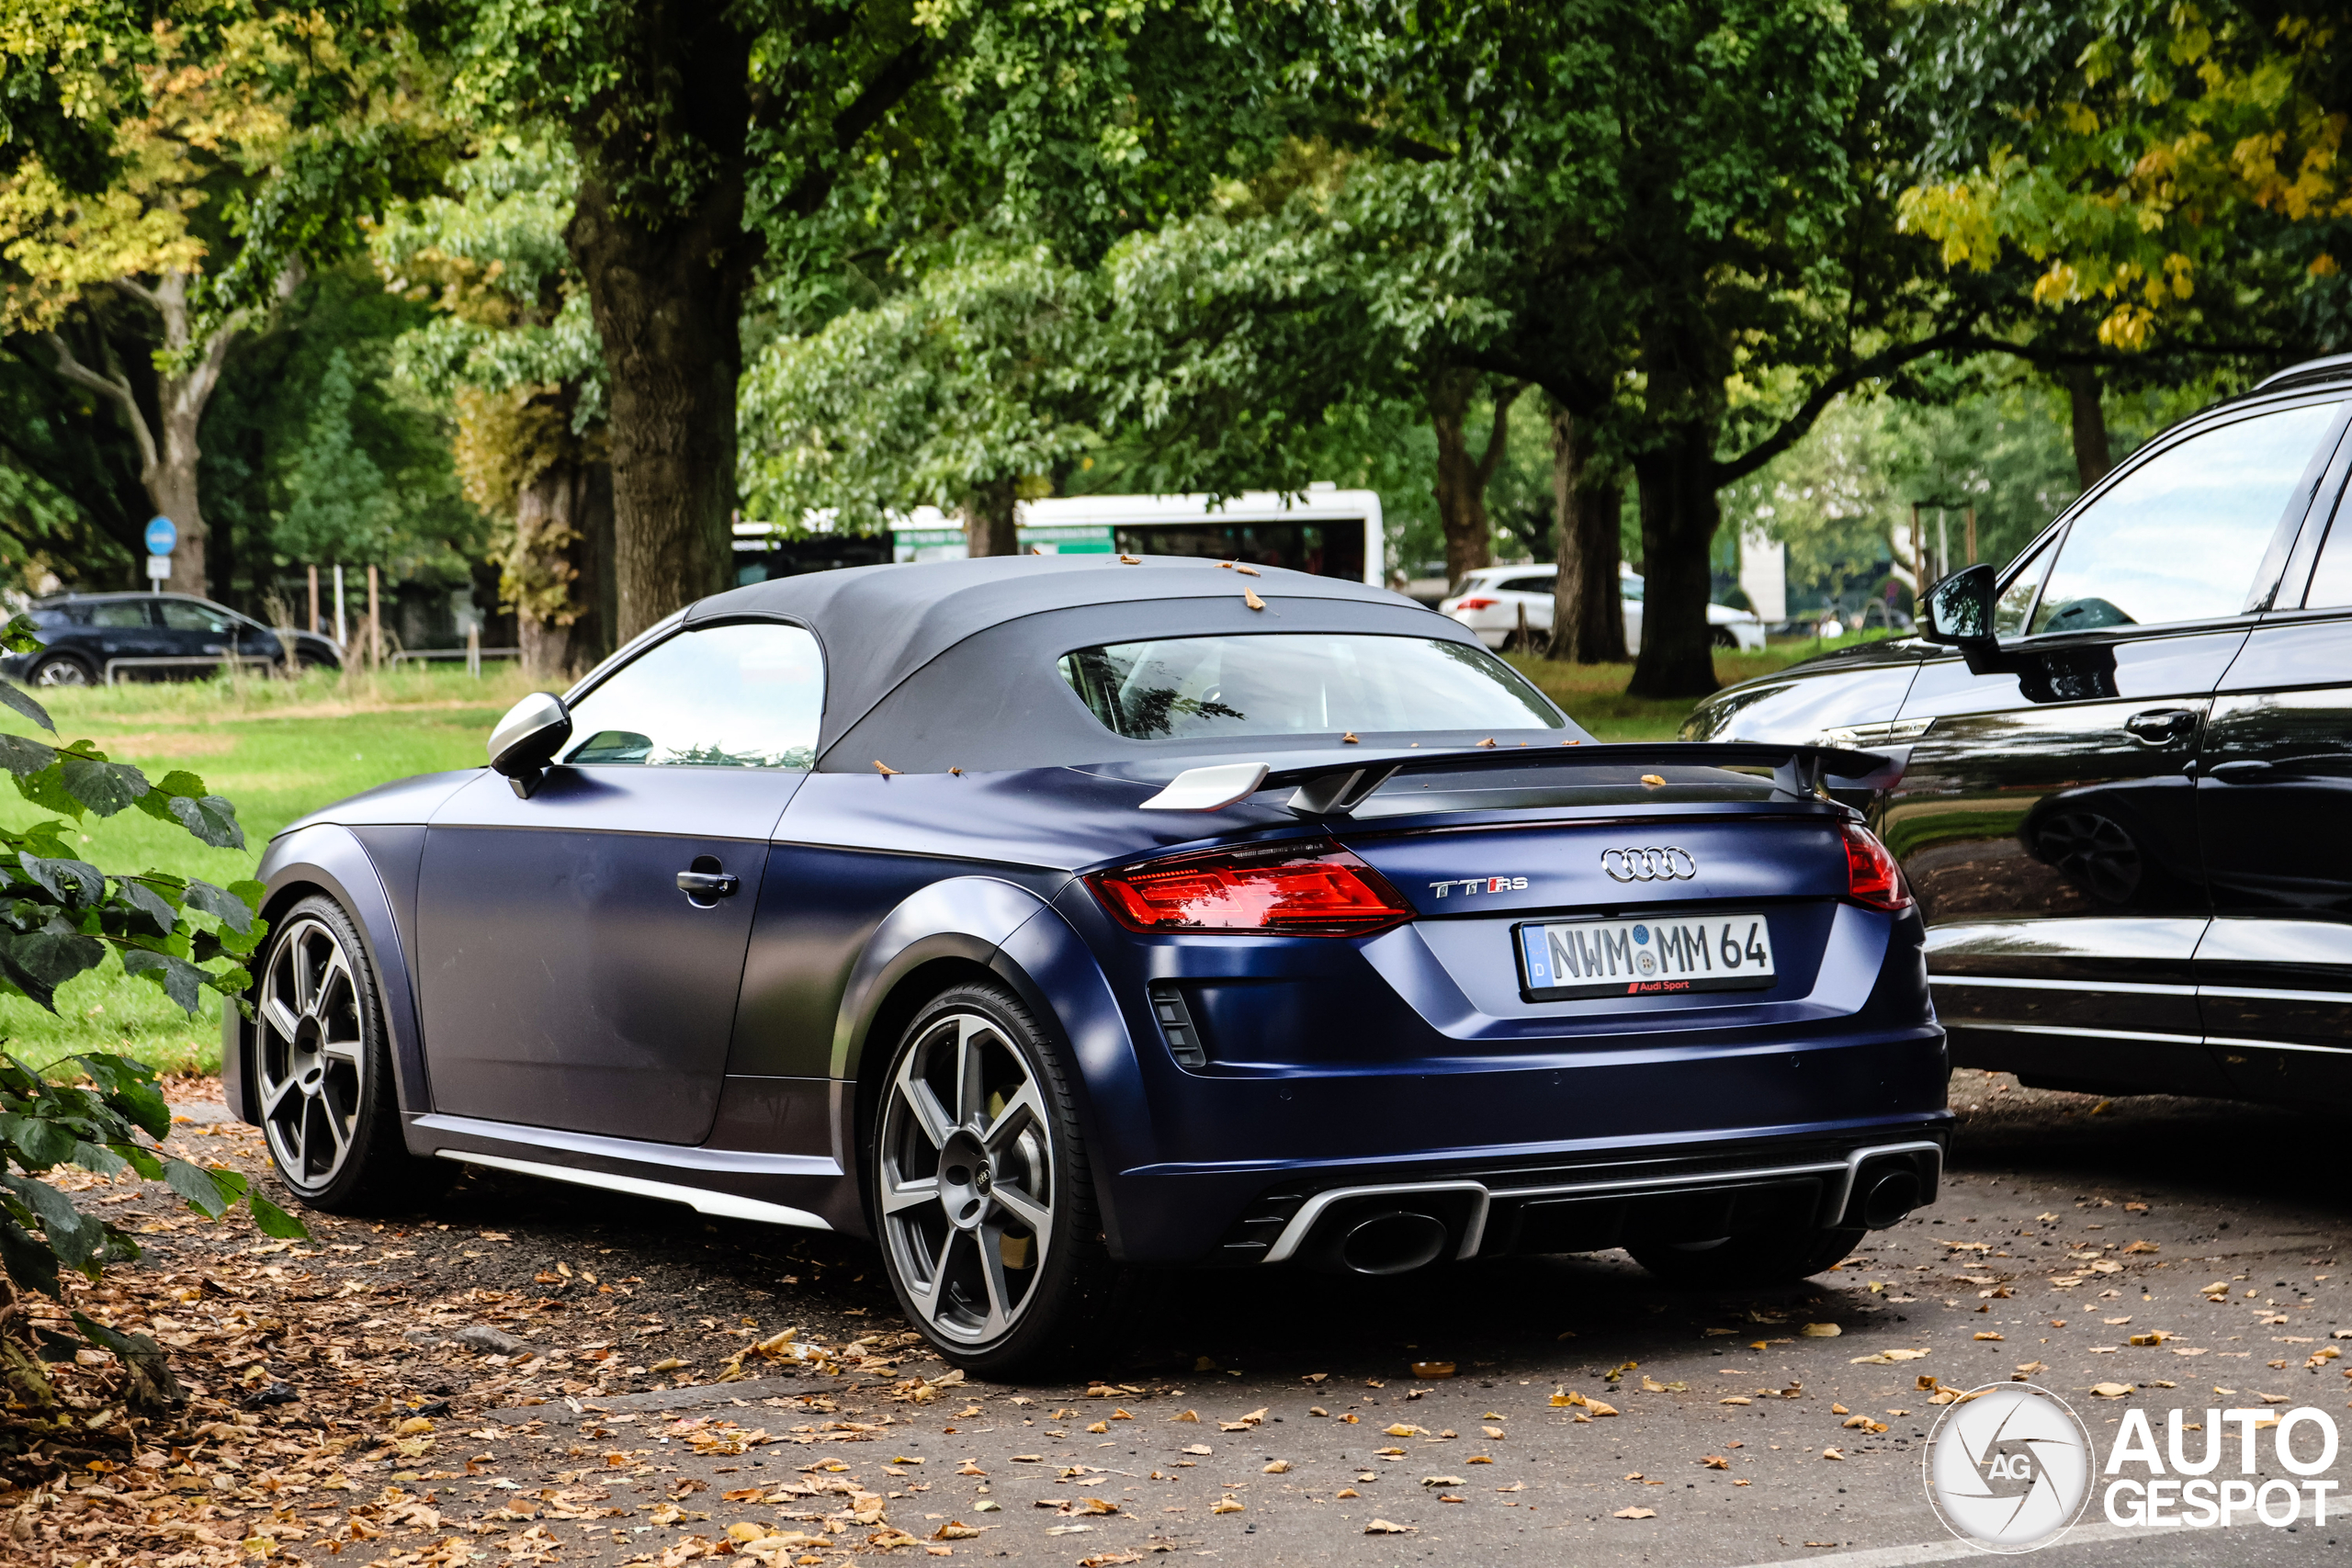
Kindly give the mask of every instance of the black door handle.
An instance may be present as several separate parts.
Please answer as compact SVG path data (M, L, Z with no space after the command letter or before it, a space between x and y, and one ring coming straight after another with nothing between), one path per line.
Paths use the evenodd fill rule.
M2192 709L2157 709L2136 714L2125 721L2125 729L2138 739L2154 743L2167 743L2178 739L2195 725L2197 715Z
M734 896L740 889L740 879L732 874L689 870L678 872L675 886L695 902L709 902Z

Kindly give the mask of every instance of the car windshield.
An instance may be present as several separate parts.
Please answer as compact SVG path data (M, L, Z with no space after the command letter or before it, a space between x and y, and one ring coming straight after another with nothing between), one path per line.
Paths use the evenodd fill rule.
M1514 671L1481 648L1453 641L1391 636L1254 634L1165 639L1089 648L1061 656L1060 673L1098 720L1116 734L1135 739L1475 728L1562 728L1566 722L1555 707Z

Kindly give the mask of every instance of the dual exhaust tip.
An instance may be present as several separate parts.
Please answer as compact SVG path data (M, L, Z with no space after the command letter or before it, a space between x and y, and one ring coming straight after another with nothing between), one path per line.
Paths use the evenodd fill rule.
M1427 1213L1401 1209L1374 1213L1357 1220L1339 1235L1336 1244L1327 1254L1347 1271L1364 1276L1389 1276L1412 1272L1436 1261L1446 1253L1454 1234L1445 1220ZM1916 1167L1906 1162L1866 1172L1860 1201L1848 1211L1869 1230L1893 1227L1922 1202L1926 1191Z

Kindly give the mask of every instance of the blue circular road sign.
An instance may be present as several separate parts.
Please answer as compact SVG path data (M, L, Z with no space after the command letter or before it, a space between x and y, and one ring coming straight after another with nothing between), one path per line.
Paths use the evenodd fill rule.
M175 548L177 536L175 525L168 517L157 515L146 525L144 539L149 554L158 556L169 556Z

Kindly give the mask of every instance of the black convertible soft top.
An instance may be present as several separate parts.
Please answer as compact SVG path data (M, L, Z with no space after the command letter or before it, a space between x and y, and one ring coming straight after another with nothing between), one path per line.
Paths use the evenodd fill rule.
M1269 567L1252 577L1197 558L1150 557L1130 565L1113 554L1012 557L857 568L755 583L699 601L684 613L687 626L739 617L784 618L809 627L825 651L827 690L817 769L827 772L869 770L877 760L901 772L987 771L1198 754L1204 750L1263 750L1267 742L1134 741L1113 734L1093 718L1057 671L1058 657L1076 649L1140 638L1277 632L1408 636L1476 645L1469 630L1399 595L1360 583ZM1254 592L1265 608L1249 609L1244 591Z

